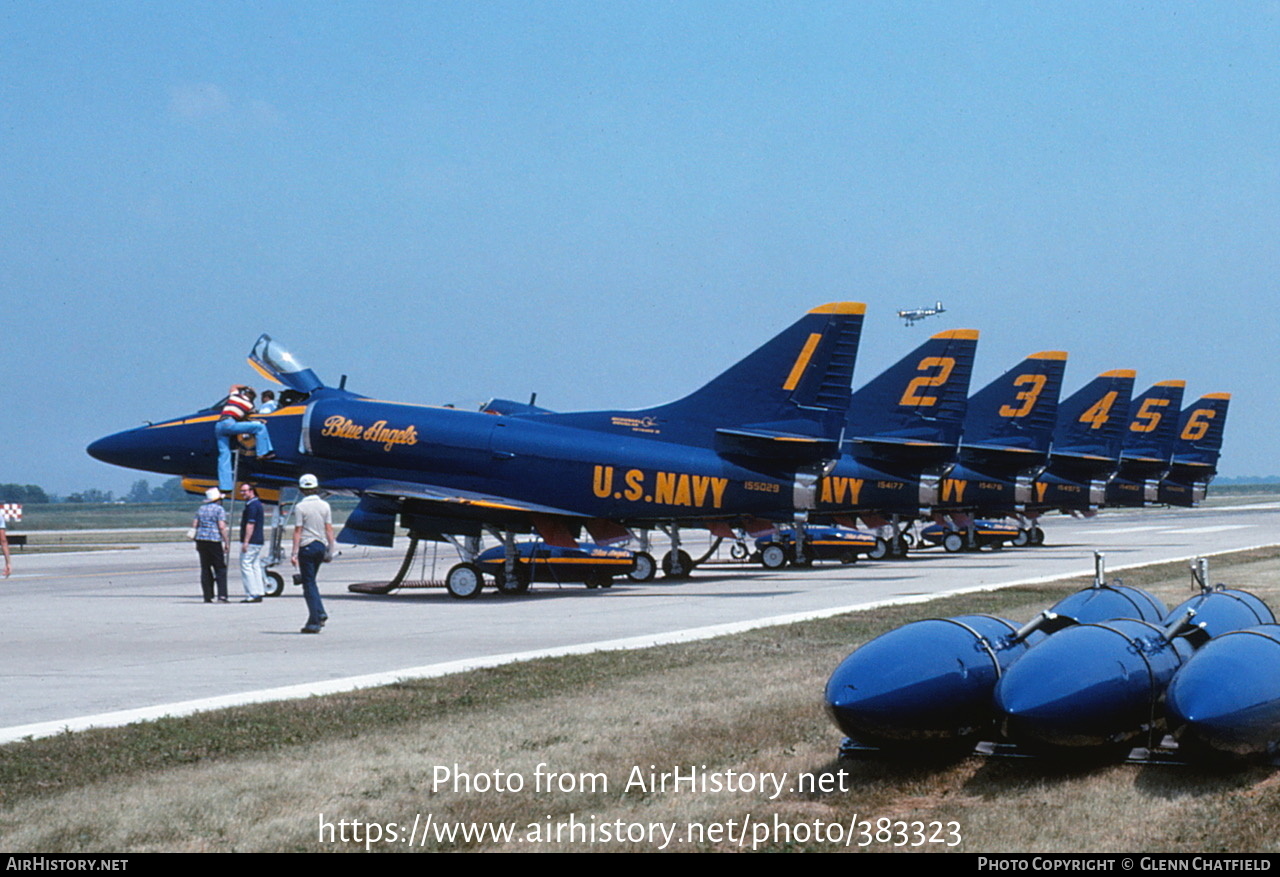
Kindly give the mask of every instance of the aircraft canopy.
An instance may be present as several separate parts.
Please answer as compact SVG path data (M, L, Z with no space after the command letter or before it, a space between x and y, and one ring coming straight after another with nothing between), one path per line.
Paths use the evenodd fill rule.
M324 386L312 370L304 365L269 335L263 334L256 341L248 357L251 364L267 378L299 392L308 394Z

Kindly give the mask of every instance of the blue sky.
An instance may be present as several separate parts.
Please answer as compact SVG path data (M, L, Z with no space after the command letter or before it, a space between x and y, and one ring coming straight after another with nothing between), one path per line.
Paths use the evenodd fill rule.
M1139 386L1185 378L1188 396L1232 392L1223 475L1280 473L1275 349L1280 331L1280 8L1271 3L1079 3L61 2L0 1L0 279L6 320L0 482L38 483L60 494L93 486L123 492L140 474L91 461L83 449L94 437L214 402L232 381L254 379L243 360L257 334L270 331L326 379L384 398L437 402L529 397L559 409L643 406L683 396L816 304L864 300L869 312L855 383L871 378L934 330L981 329L975 388L1038 349L1068 350L1067 393L1107 368L1136 368ZM942 299L949 313L908 330L892 312Z

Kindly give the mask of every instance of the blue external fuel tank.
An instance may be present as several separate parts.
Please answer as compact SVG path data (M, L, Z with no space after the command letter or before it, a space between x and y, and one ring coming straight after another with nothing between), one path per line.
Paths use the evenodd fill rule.
M928 619L910 623L871 640L850 654L835 670L826 686L826 708L840 730L861 743L880 745L911 742L955 740L971 737L989 728L993 717L990 696L997 679L1044 634L1034 633L1025 640L1016 640L1017 626L1009 621L989 616L973 615L941 619Z
M1050 609L1051 613L1073 619L1079 623L1091 623L1123 618L1131 618L1158 624L1168 612L1162 601L1146 591L1117 583L1099 585L1081 590L1061 600Z
M1181 617L1189 610L1195 610L1194 622L1203 628L1208 637L1213 638L1225 633L1275 621L1274 614L1267 604L1250 592L1217 585L1185 601L1166 615L1163 623L1168 624Z
M1280 755L1280 624L1264 624L1241 630L1224 633L1204 645L1175 675L1166 694L1168 721L1181 747L1191 755L1213 753L1247 757Z
M1067 747L1100 747L1129 743L1158 721L1160 698L1174 674L1194 650L1187 640L1148 622L1129 618L1067 628L1033 647L996 683L994 703L1004 715L1004 734L1015 742Z
M870 641L848 656L831 676L826 689L827 710L841 730L859 743L882 745L908 742L961 740L991 730L996 714L991 698L998 680L1037 642L1069 625L1124 617L1156 622L1166 611L1160 600L1137 588L1101 584L1070 595L1020 630L1008 620L978 615L913 622Z

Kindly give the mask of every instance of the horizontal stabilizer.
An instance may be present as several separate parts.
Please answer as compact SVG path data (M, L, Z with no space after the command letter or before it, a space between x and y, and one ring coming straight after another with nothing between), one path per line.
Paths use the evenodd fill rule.
M796 464L811 463L835 457L839 452L839 444L837 440L761 430L723 428L716 431L716 448L719 453L727 455L740 454L757 458Z

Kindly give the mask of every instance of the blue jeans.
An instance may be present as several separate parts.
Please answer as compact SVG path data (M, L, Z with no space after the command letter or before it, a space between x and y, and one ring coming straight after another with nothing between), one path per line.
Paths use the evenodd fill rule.
M220 419L215 426L218 454L218 473L219 489L224 492L230 492L234 487L231 460L232 454L230 445L232 436L250 434L255 435L255 453L260 457L272 453L272 446L266 424L260 421L237 421L229 417Z
M306 623L308 627L319 627L327 619L316 581L317 572L324 560L326 552L325 542L313 541L301 547L298 554L298 561L304 597L308 610L308 619Z

